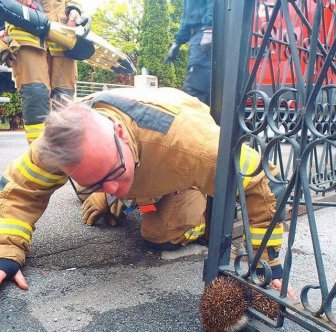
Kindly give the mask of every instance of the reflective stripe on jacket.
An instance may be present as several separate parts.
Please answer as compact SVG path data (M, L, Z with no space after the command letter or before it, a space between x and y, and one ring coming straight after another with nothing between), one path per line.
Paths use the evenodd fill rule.
M243 176L243 187L246 188L249 184L251 180L251 176L244 176L244 174L248 175L253 173L256 169L260 162L260 154L255 150L249 147L245 144L242 144L241 148L240 161L240 169Z
M41 216L48 204L50 196L53 192L67 181L67 176L61 173L53 173L42 167L39 161L36 145L39 139L36 139L30 146L28 152L18 159L9 165L0 182L0 257L14 260L23 265L26 255L29 253L32 240L32 234L34 229L34 225Z

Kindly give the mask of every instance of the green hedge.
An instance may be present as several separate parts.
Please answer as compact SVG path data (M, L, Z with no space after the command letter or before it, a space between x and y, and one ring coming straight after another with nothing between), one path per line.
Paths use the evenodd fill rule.
M172 37L169 31L170 23L167 0L144 0L144 13L141 24L140 53L138 64L138 68L139 70L144 67L148 69L149 73L158 77L160 87L161 86L174 86L176 78L173 66L164 64L164 61L171 43Z
M22 113L22 102L20 94L17 92L12 92L14 93L8 92L6 92L2 94L2 97L6 97L10 98L10 102L1 105L1 108L5 110L5 114L7 117L11 115L15 115L21 113Z

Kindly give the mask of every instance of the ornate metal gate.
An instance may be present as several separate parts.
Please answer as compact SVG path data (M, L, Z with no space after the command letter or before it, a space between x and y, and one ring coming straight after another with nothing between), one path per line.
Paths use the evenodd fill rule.
M336 319L333 310L333 301L336 293L335 272L332 284L328 286L314 207L318 205L335 206L328 198L336 189L336 63L336 9L335 0L215 0L212 94L212 113L221 126L215 193L213 204L208 257L205 263L204 276L206 285L219 275L230 275L240 282L260 291L280 304L280 316L275 320L271 320L250 307L249 313L263 323L258 325L262 329L282 327L285 317L312 331L320 331L320 328L336 331ZM262 241L260 249L254 257L241 177L252 175L241 173L235 161L239 159L241 142L248 143L262 154L262 168L271 181L286 184L286 190L276 213ZM281 209L286 206L291 211L284 262L284 275L281 292L277 293L269 289L266 284L254 277L258 263L274 228ZM294 241L296 236L298 213L301 205L305 206L309 227L309 235L315 257L315 266L309 267L317 270L316 283L302 287L299 301L295 303L287 299L287 291L290 280L296 277L291 274ZM246 253L236 257L233 265L230 259L237 188L239 192L245 236ZM311 304L311 292L314 288L320 291L321 300L316 309ZM269 159L278 166L281 176L280 180L273 177L268 168ZM331 244L336 249L336 239L331 237Z

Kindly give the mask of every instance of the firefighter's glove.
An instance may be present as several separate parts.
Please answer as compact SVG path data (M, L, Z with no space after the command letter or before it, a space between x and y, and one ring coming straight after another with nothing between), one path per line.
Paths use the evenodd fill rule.
M172 62L173 64L176 60L179 52L180 46L180 45L174 42L173 43L170 48L168 52L167 56L164 62L167 63L165 64Z
M16 274L20 269L22 267L15 261L10 259L0 258L0 270L5 272L6 276L6 279L4 280L11 280Z
M82 222L88 225L93 225L96 220L97 220L105 214L108 210L108 206L106 198L106 194L104 193L97 192L90 195L84 202L82 206Z
M7 35L3 35L1 39L0 40L0 65L5 64L6 64L7 67L11 68L16 60L16 56L15 55L18 50L20 46L16 41L12 41Z
M204 30L203 31L203 35L200 43L202 50L206 53L210 54L212 45L212 29L206 29Z

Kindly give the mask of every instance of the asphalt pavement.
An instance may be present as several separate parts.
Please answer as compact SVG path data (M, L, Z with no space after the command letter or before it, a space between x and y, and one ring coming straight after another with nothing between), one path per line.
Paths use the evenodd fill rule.
M191 245L179 251L158 253L148 250L141 239L139 229L139 214L133 213L121 226L114 228L109 227L102 222L93 227L83 225L80 220L81 206L68 183L52 196L49 206L38 223L34 233L32 250L24 270L29 286L29 291L22 291L10 282L0 286L0 332L15 331L29 332L42 331L96 331L135 332L150 331L199 332L203 331L199 321L198 304L204 285L202 281L203 263L208 248L198 245ZM299 221L299 231L294 254L293 274L296 278L291 282L297 290L307 283L313 283L316 273L307 220L304 215ZM326 233L321 238L329 282L334 282L336 261L333 254L335 246L330 243L331 237L336 227L332 208L325 208L318 211L319 230ZM23 132L0 132L0 176L8 163L20 155L27 147ZM304 329L287 321L281 331L306 331Z
M111 228L101 222L95 227L84 226L80 221L81 206L68 183L53 196L49 206L38 223L33 236L33 244L31 254L24 269L24 273L29 284L29 291L22 291L10 283L0 286L0 331L157 331L202 331L198 316L198 300L203 288L202 276L203 262L206 252L206 247L194 245L177 252L154 253L146 248L140 236L138 216L131 216L121 227ZM0 132L0 173L2 174L7 164L24 152L27 146L22 132Z

